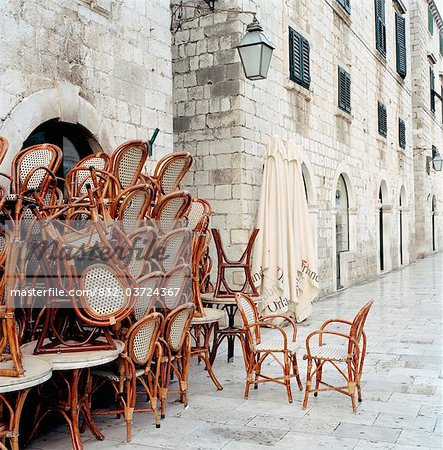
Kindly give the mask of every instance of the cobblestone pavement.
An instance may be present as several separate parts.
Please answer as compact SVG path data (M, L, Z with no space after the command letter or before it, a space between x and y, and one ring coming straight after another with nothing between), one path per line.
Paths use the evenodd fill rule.
M336 392L320 393L317 399L311 396L308 407L304 412L301 407L302 395L293 382L294 404L288 404L284 387L267 383L250 392L249 401L243 398L244 370L240 347L236 346L235 363L226 364L226 350L220 352L213 367L225 389L217 392L202 367L195 362L191 368L190 383L190 404L186 411L173 394L160 429L155 429L151 413L134 413L133 442L125 443L125 422L112 416L96 419L107 438L102 442L95 440L88 431L84 436L85 450L117 448L132 450L151 448L169 448L252 449L263 448L318 449L393 449L442 448L443 441L442 412L442 357L443 254L437 254L372 281L349 289L316 303L312 317L299 326L298 342L303 342L308 333L317 328L326 318L339 317L350 319L369 298L375 301L367 322L368 352L363 378L363 400L356 413L352 413L349 398ZM38 437L31 445L32 449L70 449L67 427L60 426L56 430ZM323 379L337 381L332 369L324 371ZM306 365L300 354L299 362L304 379ZM272 363L267 369L272 373L278 369Z

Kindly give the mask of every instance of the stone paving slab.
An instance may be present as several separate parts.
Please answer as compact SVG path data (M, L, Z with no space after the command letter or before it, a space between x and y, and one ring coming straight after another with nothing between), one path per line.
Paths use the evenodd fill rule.
M189 408L185 410L172 393L161 429L155 429L151 413L134 413L133 442L125 443L125 421L111 416L101 417L96 420L107 438L102 442L95 440L88 431L84 436L84 450L109 449L136 450L158 448L234 449L243 450L267 448L284 449L353 449L357 450L380 449L420 450L443 447L442 412L443 357L442 344L443 254L438 254L364 284L353 287L315 303L313 315L298 327L298 341L302 343L307 335L328 318L339 317L351 320L360 307L370 299L375 300L367 322L368 350L362 382L363 400L356 413L352 412L349 398L334 392L321 392L317 398L311 396L306 411L301 408L303 393L293 384L294 404L288 404L284 387L269 383L261 385L258 390L251 389L248 401L243 398L245 374L240 347L237 345L233 364L226 364L226 348L222 346L213 367L223 387L223 391L216 391L202 365L192 362L190 379ZM61 450L71 448L66 426L58 426L56 430L40 436L31 443L30 449ZM324 369L324 380L343 383L330 367ZM279 373L277 364L267 364L264 368L272 374ZM299 354L299 366L304 381L306 365Z

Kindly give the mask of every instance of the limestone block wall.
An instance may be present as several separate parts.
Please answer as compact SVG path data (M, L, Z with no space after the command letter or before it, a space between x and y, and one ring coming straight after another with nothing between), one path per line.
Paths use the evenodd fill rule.
M90 130L105 151L112 151L115 145L127 139L148 138L156 126L161 130L156 143L155 158L172 149L172 80L169 0L74 0L67 2L63 0L14 0L0 3L0 132L10 139L12 149L18 150L25 139L41 122L55 118L84 125Z
M408 76L403 80L396 74L394 5L386 1L387 57L383 58L375 48L374 2L353 2L349 17L334 0L296 1L273 0L266 2L255 0L227 2L220 0L216 7L256 11L265 33L276 48L267 80L251 82L244 78L234 46L240 41L252 16L233 12L210 14L185 24L173 41L174 92L175 142L198 156L198 164L192 182L198 194L211 200L215 211L214 225L224 228L233 249L243 247L248 233L255 223L266 151L270 136L275 134L298 143L302 152L312 222L315 232L323 295L336 290L335 195L338 176L344 173L349 193L350 251L342 257L341 270L345 286L375 276L380 272L379 189L383 185L383 208L385 271L399 266L399 230L400 208L403 216L403 264L414 259L414 185L412 148L411 63L408 41ZM311 85L309 91L289 81L288 30L289 25L309 40L310 47ZM338 108L337 75L339 64L350 73L352 115L348 115ZM388 117L388 134L386 139L377 134L377 100L386 104ZM406 150L400 149L398 141L398 117L406 122ZM401 187L404 191L403 207L398 206ZM405 15L408 29L410 12Z
M422 257L431 254L435 250L443 250L443 198L442 194L443 186L443 173L434 171L431 166L428 171L429 159L432 155L432 145L436 146L443 155L443 104L436 99L436 109L434 114L431 110L430 97L430 68L433 67L435 78L435 88L439 93L443 84L443 59L440 53L439 42L439 35L443 30L435 15L433 35L428 30L428 8L431 2L424 0L413 0L411 7L411 36L413 67L413 99L415 172L416 234L417 256ZM434 247L433 244L433 214L432 210L433 200L435 205L434 220ZM434 65L431 61L432 55L437 61Z

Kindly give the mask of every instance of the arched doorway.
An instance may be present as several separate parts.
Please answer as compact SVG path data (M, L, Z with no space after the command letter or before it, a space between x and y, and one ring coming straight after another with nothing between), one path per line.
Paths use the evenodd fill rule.
M437 200L433 194L432 198L431 207L431 220L432 220L431 224L432 228L432 250L434 253L436 249L437 251L437 231L435 227L435 217L437 213Z
M349 251L349 200L348 191L344 177L340 175L337 182L335 198L336 214L336 268L337 266L336 275L336 285L337 289L341 289L343 286L341 281L340 258L341 253L344 252Z
M99 145L90 132L84 127L78 124L72 124L54 119L43 123L36 128L27 138L24 142L22 148L44 143L49 143L59 146L63 153L63 158L62 163L56 175L64 179L69 170L74 166L77 161L90 154L101 150Z

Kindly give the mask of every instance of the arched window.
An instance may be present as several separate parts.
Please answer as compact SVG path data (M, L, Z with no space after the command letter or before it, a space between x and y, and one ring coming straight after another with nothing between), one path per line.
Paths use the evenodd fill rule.
M343 175L340 175L338 179L335 198L337 215L336 218L336 230L337 252L349 251L349 202L347 186Z
M26 148L30 146L45 143L49 143L59 146L63 153L63 161L56 175L64 179L65 175L75 164L79 160L95 151L101 151L100 147L88 130L79 124L73 124L59 121L55 119L43 123L34 130L24 142L22 148Z

